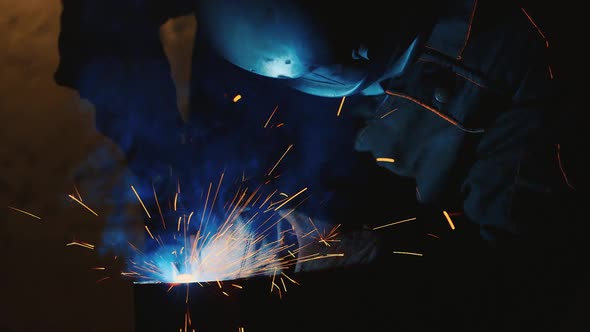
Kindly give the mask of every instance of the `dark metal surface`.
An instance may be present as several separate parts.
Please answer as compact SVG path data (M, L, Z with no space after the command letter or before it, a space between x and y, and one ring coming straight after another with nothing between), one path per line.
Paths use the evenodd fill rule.
M220 287L216 282L201 284L193 283L189 285L189 297L186 303L187 285L179 285L170 290L168 284L135 284L135 310L137 332L156 331L186 331L213 332L237 331L252 332L275 331L389 331L419 323L422 313L417 306L421 296L417 296L417 287L408 286L409 281L418 286L420 278L411 278L409 273L400 273L394 278L383 268L368 265L328 271L308 272L291 276L298 285L283 277L285 288L277 276L274 281L281 293L275 287L271 293L272 277L261 277L223 282ZM190 313L190 323L185 324L185 315L187 308ZM241 289L234 287L231 283L240 284Z

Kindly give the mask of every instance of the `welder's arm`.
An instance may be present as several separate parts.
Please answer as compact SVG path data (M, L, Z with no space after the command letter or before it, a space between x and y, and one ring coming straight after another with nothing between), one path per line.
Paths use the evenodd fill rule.
M478 159L470 170L461 190L465 193L464 210L466 217L480 226L482 236L492 244L500 246L524 237L534 237L549 227L552 208L557 202L559 189L563 189L563 178L558 164L557 147L551 124L551 118L547 118L553 101L551 97L551 80L545 66L531 69L522 83L513 99L513 107L503 112L486 132L480 142L476 151Z

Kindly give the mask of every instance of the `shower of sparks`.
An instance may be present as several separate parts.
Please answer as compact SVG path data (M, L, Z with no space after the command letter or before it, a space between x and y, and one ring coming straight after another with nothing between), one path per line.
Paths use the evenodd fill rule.
M345 101L346 96L343 96L339 105L337 113L337 116L340 116L343 105Z
M39 220L41 220L41 217L38 216L29 212L10 206L8 206L8 208L13 210L24 214L30 216Z
M396 225L411 221L413 221L417 219L416 217L412 217L414 218L410 218L394 222L386 224L379 226L373 228L373 230L375 230L379 229Z
M302 195L308 188L303 188L293 195L283 194L276 195L277 189L265 194L262 185L255 188L246 187L243 183L233 192L226 205L221 208L218 197L224 176L223 172L217 184L210 183L204 190L202 198L204 202L196 211L176 211L162 215L176 221L176 227L171 229L143 226L149 236L148 241L154 241L155 249L148 252L141 252L134 246L130 244L137 254L122 275L134 278L139 283L165 283L184 284L216 281L221 289L223 280L233 280L262 275L271 276L279 275L277 282L283 285L281 290L286 291L285 280L296 283L293 279L286 277L283 272L294 266L297 262L344 256L341 254L317 254L305 257L299 257L298 252L309 243L321 242L325 244L335 241L338 234L335 227L326 233L318 230L310 219L309 221L314 234L307 239L289 240L297 236L293 227L286 217L308 198ZM259 205L253 204L260 199L264 202Z
M455 230L455 226L448 212L447 211L443 211L443 215L444 215L446 219L449 224L450 228L453 230Z
M71 194L67 196L82 206L90 212L96 216L98 216L98 214L85 204L83 202L72 195Z

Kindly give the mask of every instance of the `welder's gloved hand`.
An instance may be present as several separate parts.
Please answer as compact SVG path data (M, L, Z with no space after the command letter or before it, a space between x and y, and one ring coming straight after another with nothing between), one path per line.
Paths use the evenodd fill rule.
M295 272L305 272L350 267L365 264L369 264L377 260L382 240L380 236L374 231L367 229L356 230L339 233L339 225L320 220L310 218L304 213L294 211L292 212L281 212L283 218L289 222L296 234L298 243L297 258Z

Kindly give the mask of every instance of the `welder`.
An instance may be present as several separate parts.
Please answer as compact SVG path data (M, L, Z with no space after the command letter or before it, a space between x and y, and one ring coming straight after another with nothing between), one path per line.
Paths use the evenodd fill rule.
M360 155L371 155L373 166L415 183L416 200L428 211L459 211L465 223L438 235L445 245L435 247L424 256L440 256L446 273L439 277L440 269L431 270L442 280L461 284L466 288L496 283L504 285L503 292L507 293L532 280L530 269L549 266L553 272L566 254L555 256L568 241L564 232L575 215L570 213L568 198L575 186L562 157L559 136L563 115L557 114L561 100L559 83L550 64L546 36L528 12L509 1L466 0L397 2L390 9L377 0L321 6L313 1L265 0L199 0L194 8L198 29L198 43L254 77L270 79L307 95L344 100L345 110L362 121L363 127L356 136L353 148ZM393 244L385 238L371 238L377 233L360 230L343 236L353 239L341 248L348 253L359 253L344 263L369 262L390 253ZM128 28L135 31L144 24L153 38L135 40L144 50L146 45L154 53L128 54L126 45L119 45L125 52L124 59L163 59L163 53L156 39L156 29L169 15L155 20L130 8L127 12L136 21L128 21ZM163 100L164 105L141 102L153 110L174 109L167 64L164 59L157 78L136 80L143 83L153 81L162 94L151 93L148 97ZM170 131L156 137L173 137L176 115L155 112L151 122ZM111 99L103 90L84 85L85 81L77 81L72 84L96 101ZM301 235L306 233L307 215L293 213L286 217ZM539 313L555 309L544 301L526 302L538 306L527 317L547 317ZM507 319L486 325L491 330L506 330ZM458 296L438 287L434 293L443 299ZM541 285L555 274L535 275ZM524 311L510 305L509 315L524 315ZM101 62L83 69L101 73ZM319 224L339 223L339 220L315 220ZM132 72L134 78L146 74L140 69ZM102 130L108 132L117 128L105 124ZM519 299L525 301L527 290L522 290ZM141 145L137 147L163 146L158 143ZM113 54L104 54L104 59L113 59ZM364 172L375 172L368 165ZM137 114L146 111L136 106ZM395 209L385 204L380 209ZM113 132L112 137L126 137ZM298 266L304 272L306 263ZM111 25L97 24L102 29ZM121 140L120 146L130 146Z
M485 1L425 1L422 5L397 3L393 12L369 4L319 8L306 1L199 1L196 11L202 38L206 38L215 51L237 66L254 74L274 78L281 83L308 94L330 98L364 95L354 106L355 112L365 120L365 125L356 138L355 150L370 152L379 165L398 175L415 179L417 198L422 203L445 209L459 208L466 218L477 225L483 239L495 246L518 236L528 236L547 226L529 214L548 206L556 194L573 190L558 157L554 110L558 97L548 58L545 36L528 14L520 8L502 1L492 4Z
M225 1L197 1L196 14L201 36L215 52L234 65L255 75L273 79L300 92L321 97L354 100L348 109L364 120L364 128L357 133L354 149L359 153L370 153L375 163L401 177L415 180L417 200L426 208L460 211L467 224L444 235L449 239L460 234L465 241L451 249L453 260L465 273L465 264L475 259L489 266L486 282L504 280L502 273L513 274L509 283L528 282L532 276L527 269L552 269L563 262L552 254L569 240L553 226L560 222L560 229L572 228L568 223L576 216L562 205L575 189L560 156L559 132L561 124L559 86L552 72L547 37L528 12L511 1L419 1L397 2L389 8L376 1L321 6L311 1L229 0ZM460 251L471 258L464 260L458 259ZM503 272L493 267L496 261L504 267ZM489 327L503 325L507 321L490 323ZM533 315L542 316L540 308L536 308ZM511 315L525 314L514 310Z

